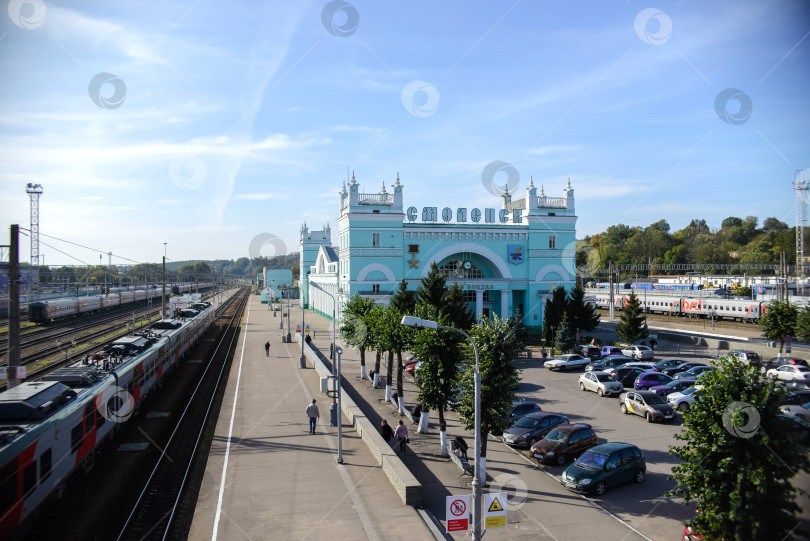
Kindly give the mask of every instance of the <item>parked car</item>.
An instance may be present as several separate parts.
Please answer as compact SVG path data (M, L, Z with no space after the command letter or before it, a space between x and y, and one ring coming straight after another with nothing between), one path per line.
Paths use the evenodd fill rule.
M653 387L649 389L665 399L671 394L675 392L680 392L690 387L694 386L697 380L692 378L683 378L685 379L673 380L665 385Z
M794 380L788 381L780 382L783 386L788 392L795 391L801 391L810 390L810 381L806 380Z
M806 360L797 358L789 357L773 357L763 362L759 365L764 372L772 368L777 368L784 365L788 364L793 365L808 366L808 362Z
M771 378L783 381L803 380L805 381L810 380L810 368L799 365L786 364L777 368L773 368L767 371L766 375Z
M630 413L644 417L650 423L658 421L671 421L676 416L673 407L665 400L655 393L651 391L632 391L620 395L620 411L624 414Z
M509 416L509 421L513 423L519 419L531 413L536 413L542 411L541 407L536 403L528 401L512 401L512 410Z
M654 364L658 370L663 372L668 369L674 368L688 361L676 358L667 358L659 361Z
M676 380L688 378L697 378L705 372L714 371L716 370L716 368L708 365L698 365L700 366L695 366L687 370L677 373L672 377Z
M810 390L803 390L790 392L786 395L785 405L800 405L810 401Z
M541 462L554 463L561 466L571 457L575 457L598 444L597 437L590 424L580 423L568 425L560 425L553 429L542 439L531 446L529 454Z
M803 418L794 415L781 414L777 416L783 423L783 428L785 432L793 435L798 442L806 445L810 445L810 423L806 422Z
M685 362L675 367L662 370L666 375L673 376L678 373L685 371L697 366L706 366L705 363L695 362Z
M414 375L416 370L420 367L422 366L423 362L417 360L416 362L408 364L404 367L404 372L410 375Z
M621 349L617 346L603 346L601 349L601 356L602 358L606 357L610 355L623 355Z
M647 371L657 371L654 363L646 362L639 362L634 361L623 364L622 366L641 368Z
M673 381L673 378L664 374L657 372L646 372L639 375L634 382L634 388L637 390L646 390L658 386L665 385Z
M780 410L783 414L801 419L805 423L810 423L810 401L800 405L785 405L781 406Z
M587 366L586 367L586 371L591 371L608 370L625 364L632 361L632 359L623 355L613 355L602 358L600 361L595 361Z
M579 375L579 386L582 391L586 390L595 392L600 396L610 395L614 394L619 395L623 390L623 386L614 378L606 372L602 371L592 371Z
M679 392L672 393L667 396L667 400L671 406L678 410L684 411L689 410L695 399L699 397L703 394L701 390L703 386L699 385L696 385Z
M582 368L589 364L591 362L589 358L584 357L578 354L563 354L554 359L544 362L544 367L551 370L557 369L561 371Z
M734 350L729 352L729 356L734 358L746 365L761 366L761 358L758 353L752 351L744 350Z
M610 375L614 377L617 381L621 383L623 387L628 387L632 388L637 377L646 371L636 367L628 367L620 366L609 371Z
M653 358L654 354L653 350L646 346L628 346L621 349L622 354L637 360L650 360Z
M646 475L646 465L643 452L634 445L623 443L607 443L593 447L585 452L561 474L561 484L566 488L575 492L588 493L594 493L600 496L609 488L631 480L637 483L643 482Z
M568 418L558 414L545 412L539 412L537 413L531 413L519 419L502 436L503 442L511 446L529 448L536 442L544 437L554 428L559 425L569 423Z
M579 345L574 351L579 354L592 360L597 360L601 359L601 351L599 347L591 345Z

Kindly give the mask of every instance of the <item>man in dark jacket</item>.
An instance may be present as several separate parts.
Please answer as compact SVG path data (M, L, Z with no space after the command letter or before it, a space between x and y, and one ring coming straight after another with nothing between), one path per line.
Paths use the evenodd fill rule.
M386 442L389 442L394 436L394 432L392 428L388 424L386 420L382 420L380 431L381 435Z

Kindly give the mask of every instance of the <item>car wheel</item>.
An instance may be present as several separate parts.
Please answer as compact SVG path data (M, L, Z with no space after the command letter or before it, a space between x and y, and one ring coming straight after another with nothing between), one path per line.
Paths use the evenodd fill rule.
M583 383L580 383L580 387L581 391L585 391L585 387Z
M642 483L644 480L645 476L645 472L643 469L639 469L636 473L634 477L634 481L637 483Z
M689 410L690 407L688 403L685 402L678 405L678 409L685 412Z
M600 496L604 495L606 491L606 485L604 482L600 482L596 485L595 490L596 494Z
M538 440L535 438L533 438L529 440L528 444L528 448L531 449Z
M604 396L604 392L602 388L600 388L602 387L598 388L597 393L600 397Z
M653 421L653 417L651 413L649 412L647 412L645 416L646 419L648 423L652 423Z
M648 387L644 386L641 386L637 389L643 391L648 390Z
M564 454L560 454L556 459L556 461L557 465L561 466L565 464L566 460L566 458Z
M628 411L626 406L623 402L620 406L620 409L621 413L626 414L628 413Z

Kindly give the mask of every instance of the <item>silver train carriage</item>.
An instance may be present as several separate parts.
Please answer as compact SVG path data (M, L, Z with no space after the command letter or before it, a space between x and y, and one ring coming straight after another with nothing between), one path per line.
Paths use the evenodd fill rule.
M764 315L768 303L759 301L715 298L707 297L702 298L654 295L656 296L638 296L640 305L647 313L673 315L700 318L715 318L755 323ZM595 295L597 308L608 309L610 302L610 295L605 293L599 293ZM621 310L629 301L629 295L614 295L614 308Z
M0 539L5 539L40 505L60 488L75 470L92 463L95 451L115 433L118 427L135 413L144 399L178 364L192 346L215 321L215 313L211 303L198 303L183 312L184 318L156 322L149 330L120 338L111 345L74 365L58 369L38 381L27 382L0 394Z

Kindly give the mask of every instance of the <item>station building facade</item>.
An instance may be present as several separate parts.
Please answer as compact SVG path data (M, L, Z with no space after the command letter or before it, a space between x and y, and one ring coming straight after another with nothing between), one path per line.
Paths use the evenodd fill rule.
M363 193L353 174L348 187L344 186L339 195L337 246L333 246L330 227L312 232L304 223L300 238L300 269L301 304L331 318L334 310L339 319L344 306L356 293L386 305L404 278L410 290L416 290L435 262L446 277L448 284L459 283L476 317L513 317L521 313L527 327L542 326L544 303L557 286L572 288L575 282L576 220L573 189L569 180L560 197L548 197L530 181L523 198L516 199L506 190L497 208L435 207L405 207L403 200L403 188L398 175L389 192L384 185L377 193Z

